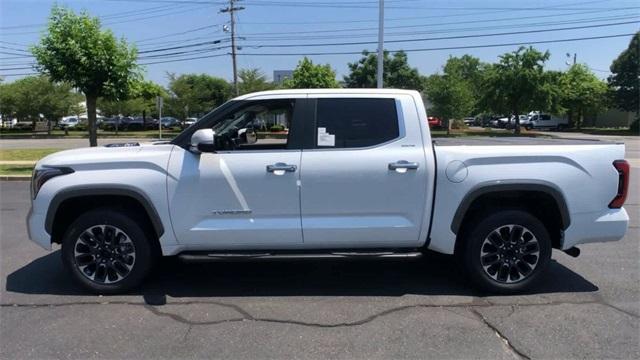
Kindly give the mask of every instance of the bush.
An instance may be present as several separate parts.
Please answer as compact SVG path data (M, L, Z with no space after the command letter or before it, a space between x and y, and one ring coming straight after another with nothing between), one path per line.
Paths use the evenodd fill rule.
M272 132L280 132L285 130L285 127L281 125L276 124L276 125L271 126L269 130Z
M453 120L449 120L451 121L451 129L466 129L467 127L467 126L462 119L457 119Z

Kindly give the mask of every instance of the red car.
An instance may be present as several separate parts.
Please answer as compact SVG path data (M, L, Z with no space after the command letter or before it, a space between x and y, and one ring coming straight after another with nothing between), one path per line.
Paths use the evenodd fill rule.
M427 121L430 128L437 128L442 127L442 120L436 117L429 116L428 118L427 116Z

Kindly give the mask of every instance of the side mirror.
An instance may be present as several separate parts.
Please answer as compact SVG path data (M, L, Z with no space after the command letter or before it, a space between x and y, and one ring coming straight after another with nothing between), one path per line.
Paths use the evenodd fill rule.
M240 144L244 145L248 145L255 144L257 141L257 134L254 128L252 127L249 127L238 130L238 137Z
M200 129L193 133L191 140L191 151L196 153L209 152L215 152L215 141L214 143L215 136L215 132L209 128L204 129Z

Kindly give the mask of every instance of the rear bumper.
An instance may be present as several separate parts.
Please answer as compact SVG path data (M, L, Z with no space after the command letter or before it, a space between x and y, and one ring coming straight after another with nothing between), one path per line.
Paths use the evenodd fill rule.
M565 231L562 249L565 250L579 244L598 242L616 241L622 239L627 231L629 218L625 208L620 209L609 209L603 212L574 214L571 214L571 226Z

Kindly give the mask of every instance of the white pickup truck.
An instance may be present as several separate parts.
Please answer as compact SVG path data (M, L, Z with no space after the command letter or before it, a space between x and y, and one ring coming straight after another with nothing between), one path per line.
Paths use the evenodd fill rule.
M63 261L71 276L89 290L100 293L118 293L140 284L160 256L178 256L185 260L200 261L312 258L414 258L429 250L457 256L473 283L489 292L514 293L531 285L548 266L553 248L578 256L577 244L620 240L627 230L628 216L623 206L627 193L630 166L624 160L624 145L590 141L514 138L432 140L425 109L419 92L400 90L345 89L263 91L238 97L213 110L171 141L69 150L47 156L37 163L32 178L32 207L27 219L30 238L45 249L61 243Z

